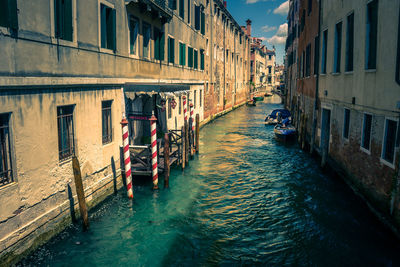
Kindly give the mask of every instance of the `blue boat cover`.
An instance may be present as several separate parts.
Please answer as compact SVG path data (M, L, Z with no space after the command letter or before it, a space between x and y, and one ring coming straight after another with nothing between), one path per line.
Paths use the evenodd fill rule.
M290 111L286 109L277 109L273 110L269 116L270 116L270 118L276 119L278 111L279 112L281 113L282 119L284 119L290 117L291 115Z

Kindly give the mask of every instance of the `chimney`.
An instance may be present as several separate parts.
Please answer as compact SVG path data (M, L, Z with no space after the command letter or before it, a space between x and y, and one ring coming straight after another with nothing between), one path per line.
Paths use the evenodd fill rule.
M247 21L246 19L247 28L246 26L247 31L247 35L250 36L251 36L251 24L252 22L249 18Z
M226 10L227 7L227 1L223 1L223 4Z

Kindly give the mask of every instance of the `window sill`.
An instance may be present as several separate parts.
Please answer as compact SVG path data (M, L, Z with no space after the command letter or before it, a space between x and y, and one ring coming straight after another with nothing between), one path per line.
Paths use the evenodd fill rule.
M353 73L353 71L348 71L343 73L346 75L352 75Z
M78 46L78 42L76 40L70 41L59 38L57 38L53 36L51 37L51 41L53 45L58 45L56 44L63 46L73 47L77 48Z
M322 76L322 77L326 76L326 73L321 73L320 76Z
M136 59L140 59L138 55L134 54L129 54L129 58Z
M363 152L364 152L369 155L371 155L371 151L364 148L365 147L360 146L360 150Z
M333 76L338 76L342 73L338 72L334 72L330 74Z
M9 190L10 188L10 191L12 187L16 187L18 184L18 183L14 181L10 183L0 187L0 192L4 190Z
M11 35L11 32L9 28L2 26L0 26L0 34L9 35Z
M387 161L381 157L380 160L381 163L393 169L395 169L395 168L394 164Z
M58 165L61 166L62 166L73 161L72 160L73 155L72 155L68 157L60 160L59 158L59 162Z
M106 143L102 143L102 146L105 147L113 144L114 142L114 140L111 141Z
M376 69L365 69L365 72L368 73L376 73Z
M111 54L115 54L115 52L113 50L105 48L100 47L100 52L103 53Z

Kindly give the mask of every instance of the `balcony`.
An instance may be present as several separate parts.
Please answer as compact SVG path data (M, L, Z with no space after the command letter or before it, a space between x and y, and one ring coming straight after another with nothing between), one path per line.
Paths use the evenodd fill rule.
M142 12L150 12L154 18L160 17L163 22L164 23L170 20L171 19L173 14L171 9L168 6L168 0L125 0L125 4L127 5L132 3L136 3L138 4L141 11Z

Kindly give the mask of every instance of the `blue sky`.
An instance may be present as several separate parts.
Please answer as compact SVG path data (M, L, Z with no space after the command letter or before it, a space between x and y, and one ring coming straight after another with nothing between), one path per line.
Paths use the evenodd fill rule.
M289 0L227 0L227 7L229 11L235 19L240 25L245 25L245 21L248 19L252 20L252 36L263 38L263 43L267 45L268 49L272 49L272 46L275 45L277 56L277 63L282 64L283 62L284 50L287 32L287 23L286 19L289 6Z

